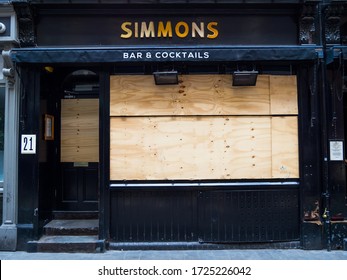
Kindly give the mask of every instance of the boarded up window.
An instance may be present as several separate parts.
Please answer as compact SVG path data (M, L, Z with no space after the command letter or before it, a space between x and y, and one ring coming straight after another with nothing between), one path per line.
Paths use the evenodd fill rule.
M61 162L99 162L99 99L63 99L61 102Z
M297 93L295 76L258 76L257 87L231 87L231 75L193 75L181 76L179 85L155 86L152 76L111 76L111 98L110 103L111 125L110 135L111 149L110 180L216 179L298 178Z

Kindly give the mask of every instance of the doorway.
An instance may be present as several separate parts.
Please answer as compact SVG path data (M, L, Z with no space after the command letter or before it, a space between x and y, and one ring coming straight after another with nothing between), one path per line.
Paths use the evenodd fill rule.
M88 70L79 70L71 73L64 79L62 89L63 93L59 99L58 122L59 126L56 130L59 135L59 141L56 142L56 148L59 152L58 163L59 168L58 176L60 180L56 190L56 210L65 211L98 211L99 171L99 92L98 75Z

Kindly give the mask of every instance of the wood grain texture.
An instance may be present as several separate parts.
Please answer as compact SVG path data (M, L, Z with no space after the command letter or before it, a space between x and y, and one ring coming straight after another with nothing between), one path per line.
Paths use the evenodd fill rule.
M194 115L269 115L270 111L269 86L269 76L258 76L257 87L232 87L231 79L231 75L189 75L179 76L179 85L170 85L158 86L154 84L153 76L149 75L119 75L110 77L110 86L111 90L110 105L110 116L155 116Z
M297 87L296 76L270 76L270 89L271 111L271 115L298 115Z
M228 179L299 178L298 160L297 93L296 76L275 76L259 75L256 87L231 87L231 75L191 75L179 76L179 85L156 86L151 75L110 76L111 88L110 113L111 123L110 137L111 145L110 179L115 180Z
M248 178L271 178L271 138L270 117L251 118L243 117L135 117L129 118L111 117L111 180L184 179L225 179Z
M61 102L61 162L99 162L99 104L98 99L63 99Z
M272 178L299 178L299 167L298 134L298 120L297 116L289 116L285 117L272 117L271 123L272 133Z
M99 147L100 146L94 146L90 145L88 146L62 146L61 149L61 162L98 162L99 160L99 155L97 151Z

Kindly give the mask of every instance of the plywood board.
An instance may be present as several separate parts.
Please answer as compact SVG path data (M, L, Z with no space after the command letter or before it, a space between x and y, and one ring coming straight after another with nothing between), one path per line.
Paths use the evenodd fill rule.
M169 116L184 115L188 116L201 115L270 115L269 80L269 76L265 75L259 75L256 87L232 87L231 75L187 75L179 76L179 85L155 85L154 80L152 75L119 75L110 77L110 116Z
M296 76L270 76L270 88L271 110L271 115L298 115L297 87Z
M62 146L61 149L61 162L98 162L99 160L99 155L98 150L99 146L90 146L92 145L84 146L77 146L73 145L75 146Z
M64 146L98 146L98 130L94 129L89 129L88 127L88 129L73 130L61 129L61 134L65 137L62 137L61 141L61 145Z
M295 116L290 116L286 117L272 117L271 123L272 131L272 178L299 178L299 161L298 154L299 156L298 145L298 118Z
M73 129L79 126L97 128L99 125L99 110L98 99L62 99L61 102L61 115L62 129L69 129L67 128Z
M61 162L99 162L99 104L98 99L63 99L61 102Z
M296 76L275 76L259 75L256 87L232 87L230 75L189 75L179 76L179 85L156 86L151 75L126 75L122 76L111 76L111 98L110 103L111 125L110 137L111 143L111 180L134 180L209 179L250 179L273 178L299 178L298 164L297 93Z
M111 165L110 176L111 180L184 179L210 179L271 178L271 136L270 117L140 117L111 117L111 138L110 167Z

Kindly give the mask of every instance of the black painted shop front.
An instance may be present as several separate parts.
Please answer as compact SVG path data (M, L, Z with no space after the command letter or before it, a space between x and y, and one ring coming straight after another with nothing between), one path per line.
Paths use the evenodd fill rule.
M35 44L29 40L20 48L12 49L11 54L21 75L20 135L37 135L37 154L19 154L18 249L33 250L29 247L44 234L44 226L62 212L88 213L99 220L98 242L109 248L150 248L154 246L184 248L226 247L289 248L321 249L328 246L322 213L327 206L322 194L324 188L322 154L323 109L320 102L324 70L334 72L335 65L325 68L323 52L319 51L319 40L315 45L303 43L303 28L299 20L304 4L248 5L192 5L193 13L183 5L168 9L165 5L134 8L128 5L119 6L96 4L91 11L88 5L67 5L34 4L29 7L35 11ZM283 77L294 77L297 112L281 113L257 111L262 102L244 99L254 90L262 95L262 80ZM276 119L296 119L296 167L278 165L279 174L260 172L259 166L276 166L276 156L272 153L275 131L270 128ZM264 143L269 156L257 145L248 151L243 151L218 159L211 154L221 152L217 147L217 140L232 141L228 134L241 138L242 133ZM177 133L167 134L187 144L178 145L171 158L161 161L160 156L173 147L160 140L156 147L158 153L146 154L153 147L146 142L152 133L156 138L163 137L158 127L171 130L174 122ZM155 95L157 91L169 92L177 85L155 86L152 72L177 70L179 74L179 86L185 85L184 92L167 96ZM228 120L245 122L263 121L260 126L267 133L236 132L232 129L221 134L217 123ZM249 90L232 88L232 72L258 70L258 84ZM224 109L219 112L210 106L209 94L219 92L221 80L229 78L222 89L236 95L240 107L245 107L244 111L225 105L230 97L221 94L212 100ZM54 116L54 139L45 139L45 115ZM337 165L341 170L338 177L341 182L338 192L345 192L345 172L343 162L328 162ZM206 91L195 97L195 89L201 86L203 79L196 84L191 80L206 75ZM345 217L346 207L341 205L332 209L331 217ZM134 77L154 82L148 91L146 84L128 82ZM328 245L334 249L342 248L343 235ZM215 142L213 149L198 135L203 132ZM209 172L186 171L192 162L199 171L210 165ZM290 161L294 156L285 154L277 160ZM192 132L187 132L185 125L194 122ZM119 87L114 86L112 77L119 77ZM156 123L156 130L150 130L148 123ZM191 152L191 162L182 154ZM230 175L239 169L246 168L238 175ZM114 102L123 104L119 112ZM279 145L279 153L289 147ZM156 163L160 171L149 168ZM265 158L253 164L259 155ZM250 160L243 160L245 155L250 155Z

